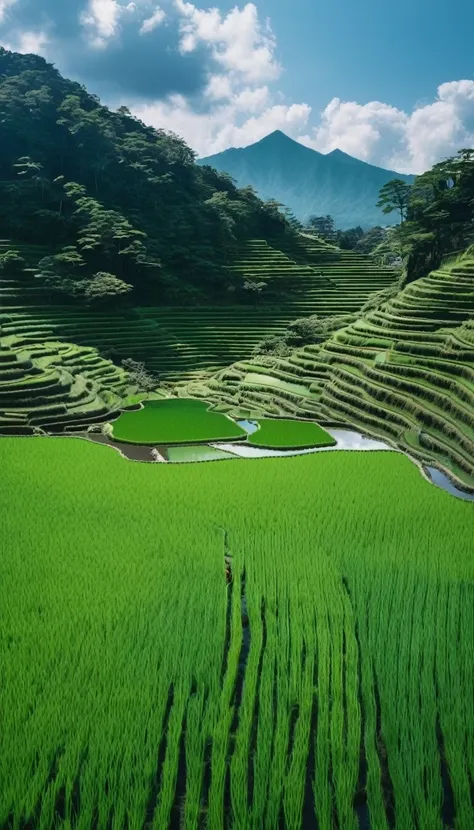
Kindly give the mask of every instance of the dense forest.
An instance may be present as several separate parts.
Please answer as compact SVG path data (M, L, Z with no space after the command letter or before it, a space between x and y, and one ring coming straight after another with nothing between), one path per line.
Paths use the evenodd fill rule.
M400 224L388 231L384 240L374 249L374 253L380 256L396 254L404 260L406 283L425 276L440 265L444 258L458 254L474 243L474 149L460 149L456 156L444 160L434 165L432 169L417 177L411 186L399 180L392 180L381 189L379 204L387 214L395 211L399 213Z
M214 298L235 287L238 278L226 269L242 239L293 234L291 224L275 202L262 202L250 188L238 189L228 175L195 164L195 153L178 136L144 125L124 107L113 113L82 86L65 78L40 56L15 54L0 48L0 216L3 238L50 247L41 263L41 274L51 287L85 302L95 298L110 299L133 292L134 301L165 298L184 302L201 297ZM10 255L9 269L15 268L14 255Z

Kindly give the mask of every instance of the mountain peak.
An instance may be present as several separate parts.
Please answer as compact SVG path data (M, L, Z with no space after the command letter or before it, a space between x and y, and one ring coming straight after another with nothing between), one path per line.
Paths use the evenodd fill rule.
M359 225L366 228L387 222L380 209L376 207L381 187L394 177L394 172L380 168L353 157L338 148L325 155L299 142L277 129L255 143L239 149L230 149L214 156L198 160L202 164L208 164L231 175L240 187L251 185L264 200L273 198L291 208L297 218L304 222L310 215L332 215L338 228L345 229ZM404 181L411 182L413 177L398 175Z
M272 141L273 142L279 141L280 142L297 143L291 138L281 130L278 129L270 133L260 140L262 142Z

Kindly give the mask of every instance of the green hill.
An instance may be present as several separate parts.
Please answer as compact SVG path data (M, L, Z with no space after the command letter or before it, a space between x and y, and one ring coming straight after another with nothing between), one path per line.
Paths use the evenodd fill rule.
M228 288L240 288L228 266L235 256L245 239L292 236L293 231L282 213L273 205L266 205L249 190L238 190L228 177L196 165L194 152L176 135L144 125L123 106L114 113L80 85L62 77L54 67L38 56L13 54L0 47L0 114L1 126L0 183L0 220L2 237L22 243L48 246L39 269L49 290L59 292L83 304L95 305L108 300L165 303L225 299Z
M393 224L395 219L385 216L376 206L380 188L391 179L398 178L411 183L415 178L382 169L354 158L337 149L325 155L302 145L278 130L261 140L245 148L232 148L218 154L198 160L198 164L212 167L233 177L239 187L252 186L262 199L274 198L290 208L298 219L305 221L312 215L332 215L337 227L343 229L359 225L363 227Z
M275 415L290 414L316 418L324 423L354 426L373 434L388 438L420 460L437 464L466 487L474 487L474 259L463 258L451 265L441 268L410 284L396 296L335 333L324 344L304 346L286 357L264 356L238 363L219 373L209 382L207 391L213 399L234 409L256 411Z

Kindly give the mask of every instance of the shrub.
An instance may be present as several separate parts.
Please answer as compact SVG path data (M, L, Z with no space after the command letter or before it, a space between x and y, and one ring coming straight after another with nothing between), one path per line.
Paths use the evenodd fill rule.
M22 272L26 264L24 258L15 250L9 250L0 255L0 271L7 272L11 274L17 274Z

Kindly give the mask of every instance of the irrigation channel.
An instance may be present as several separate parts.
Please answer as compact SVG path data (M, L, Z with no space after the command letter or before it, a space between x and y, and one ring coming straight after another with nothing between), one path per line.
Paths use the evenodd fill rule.
M114 447L130 460L153 463L187 463L236 459L237 458L245 459L294 456L333 451L400 451L384 442L371 438L355 430L326 428L326 430L336 441L335 446L309 448L297 450L267 449L243 443L217 442L189 445L159 445L153 448L149 446L115 441L106 435L98 433L88 433L84 434L89 440ZM456 487L446 474L434 467L419 465L430 482L454 496L464 500L474 501L474 493L469 493ZM248 420L240 420L236 422L250 435L257 431L258 427L256 422Z

